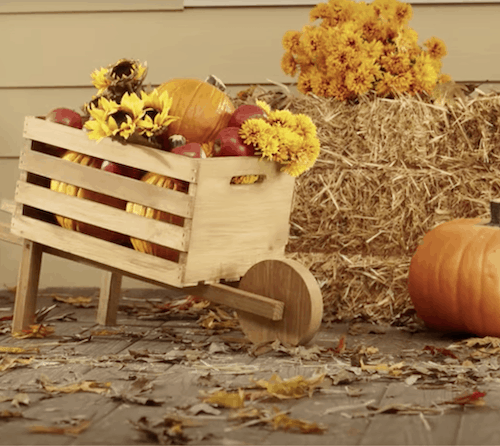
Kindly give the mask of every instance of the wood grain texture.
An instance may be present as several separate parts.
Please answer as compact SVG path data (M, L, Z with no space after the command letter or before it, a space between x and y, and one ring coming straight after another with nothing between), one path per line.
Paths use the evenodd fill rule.
M284 302L284 312L282 320L272 322L259 316L243 312L238 312L241 326L248 339L255 343L268 342L278 339L284 343L295 345L306 344L311 341L321 325L323 310L323 302L320 288L312 274L303 265L289 259L271 259L257 263L245 274L241 280L239 288L251 292Z
M12 330L13 334L29 327L29 325L34 323L38 286L43 252L41 244L28 240L24 240L21 260L18 277L16 294L13 317Z
M11 233L10 227L11 226L0 221L0 240L8 242L17 245L22 245L24 240L24 239Z
M102 274L99 302L97 312L96 322L101 325L116 325L119 301L121 294L122 275L114 272L104 271Z

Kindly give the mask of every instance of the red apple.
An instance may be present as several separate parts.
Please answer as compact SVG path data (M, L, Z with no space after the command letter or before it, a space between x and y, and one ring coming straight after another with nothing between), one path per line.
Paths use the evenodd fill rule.
M226 127L220 131L214 143L213 154L214 157L227 156L253 156L255 151L254 147L251 145L245 144L239 135L239 127Z
M254 118L262 118L266 117L266 113L260 106L247 104L238 107L233 113L228 123L228 127L240 127L246 120Z
M131 178L138 179L142 178L145 173L145 171L136 168L130 167L116 163L113 163L105 160L102 164L101 169L106 171Z
M49 112L46 116L46 120L49 121L58 123L80 129L84 128L83 127L83 123L81 115L73 110L65 108L56 108Z
M201 144L195 142L189 143L178 147L174 147L170 152L173 153L188 156L195 158L206 158L206 154L202 148Z

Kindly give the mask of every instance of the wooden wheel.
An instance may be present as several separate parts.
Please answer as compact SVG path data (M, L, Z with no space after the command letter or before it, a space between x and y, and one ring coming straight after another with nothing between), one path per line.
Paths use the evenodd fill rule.
M239 320L243 331L250 341L254 343L269 342L278 339L282 342L293 345L306 344L312 339L320 327L323 313L323 302L320 288L316 280L309 270L299 263L290 259L271 259L259 262L250 268L241 280L239 285L240 289L284 302L284 311L282 320L275 321L243 311L238 311Z

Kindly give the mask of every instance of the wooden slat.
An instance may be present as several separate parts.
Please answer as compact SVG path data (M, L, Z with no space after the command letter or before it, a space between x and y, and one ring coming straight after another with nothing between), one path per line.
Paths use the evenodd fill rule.
M122 276L123 275L107 271L102 273L101 287L100 290L99 302L96 321L101 325L116 325L118 306L121 292Z
M64 229L60 227L24 216L13 217L12 226L12 232L17 235L37 242L102 264L109 265L119 270L175 287L181 286L181 276L182 266L170 261L139 252L76 232Z
M158 0L145 2L138 0L104 1L97 0L89 1L46 1L32 1L18 0L15 2L0 2L0 14L13 13L28 13L69 12L100 12L143 11L183 10L183 0Z
M8 213L13 214L15 209L15 201L13 200L2 199L1 201L0 199L0 210Z
M29 151L21 153L19 168L46 177L90 190L154 208L160 210L185 217L192 217L192 197L184 193L163 188L101 170L82 165L34 151Z
M200 296L210 301L226 305L233 309L245 311L275 321L281 320L283 316L284 306L283 302L253 293L248 292L222 284L214 284L185 289L191 294Z
M181 251L187 251L187 232L185 228L156 220L150 219L102 204L57 192L20 181L17 185L16 192L16 201L20 203L99 227L149 241Z
M3 241L18 245L22 245L24 240L24 239L11 233L10 226L2 222L0 222L0 240Z
M42 142L52 145L110 161L176 178L193 183L197 176L197 160L187 157L136 144L129 144L125 145L108 138L99 142L89 139L85 131L28 116L25 120L24 133L25 138Z

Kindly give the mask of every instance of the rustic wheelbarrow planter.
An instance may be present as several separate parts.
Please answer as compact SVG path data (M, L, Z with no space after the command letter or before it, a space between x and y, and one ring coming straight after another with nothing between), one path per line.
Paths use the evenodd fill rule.
M302 265L283 256L288 237L289 221L295 179L279 171L279 164L252 157L237 157L194 159L135 144L123 144L107 139L97 143L88 139L84 131L32 117L26 117L24 130L25 144L20 157L20 176L17 184L10 233L4 230L2 238L9 241L21 240L23 247L13 318L13 333L33 324L42 255L46 253L104 269L96 321L103 325L115 325L122 275L169 288L181 288L188 293L229 306L237 311L243 331L252 342L264 342L276 339L295 345L309 343L320 327L323 309L321 292L315 277ZM90 156L153 172L189 183L188 193L163 188L134 179L68 161L54 155L54 146ZM184 218L184 227L148 218L100 203L50 190L51 179L176 215ZM178 251L178 262L137 251L132 248L58 226L54 215L61 216ZM231 177L258 174L262 180L254 184L231 184Z

